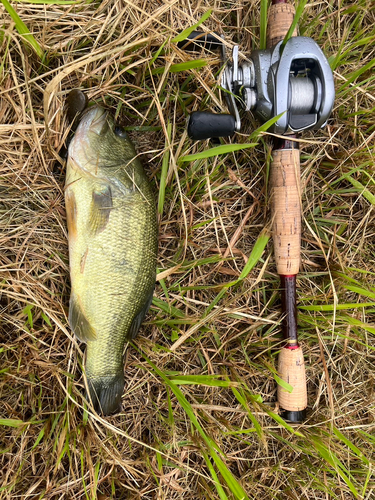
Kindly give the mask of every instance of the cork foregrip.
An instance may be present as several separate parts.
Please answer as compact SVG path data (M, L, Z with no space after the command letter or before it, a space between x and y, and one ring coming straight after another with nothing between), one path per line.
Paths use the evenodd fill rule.
M279 41L283 40L289 29L293 21L295 13L295 9L291 4L283 3L279 3L270 6L269 11L268 23L267 28L267 45L269 48L275 46ZM297 36L297 30L295 29L292 36Z
M271 164L271 177L270 181L271 189L271 200L273 227L273 234L274 248L277 271L279 275L291 275L298 274L300 266L301 215L300 186L300 158L298 149L273 150L273 160Z
M293 391L289 393L278 384L278 401L281 408L290 411L303 411L307 406L307 395L305 367L302 349L303 348L299 347L292 350L284 347L279 354L278 363L278 372L281 379L289 384L293 387Z

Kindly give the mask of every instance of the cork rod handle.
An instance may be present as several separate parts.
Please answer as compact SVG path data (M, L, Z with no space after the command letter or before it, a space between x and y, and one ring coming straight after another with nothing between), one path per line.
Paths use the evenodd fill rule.
M277 269L278 274L283 276L298 274L300 266L301 217L300 184L300 158L298 149L280 149L273 151L273 160L271 164L271 173L270 178L274 249Z
M290 4L283 2L278 2L271 5L269 9L267 29L267 45L269 48L275 46L279 41L283 40L289 29L293 21L295 13L294 7ZM297 36L297 30L295 29L292 36Z
M273 225L273 236L275 257L278 274L282 276L294 276L298 274L300 265L301 217L300 182L300 158L298 149L279 149L273 151L273 160L271 164L271 197ZM279 384L278 389L278 400L281 408L287 412L289 420L299 420L298 415L306 409L307 401L306 376L302 348L296 343L296 339L291 337L291 332L286 332L286 346L280 351L278 371L280 378L291 385L293 389L291 393L285 391ZM290 317L286 322L289 327L292 323ZM284 314L288 314L288 308L285 309Z
M293 388L292 392L289 392L279 385L278 386L278 401L281 408L290 414L293 412L297 413L305 410L307 406L307 399L306 380L304 359L302 349L300 346L294 349L283 348L280 352L278 362L278 370L280 378L292 386Z

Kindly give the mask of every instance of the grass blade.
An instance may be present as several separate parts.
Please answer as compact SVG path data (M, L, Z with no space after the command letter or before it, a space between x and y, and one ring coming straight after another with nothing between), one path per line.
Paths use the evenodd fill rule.
M295 435L303 438L304 436L302 433L296 430L290 425L280 416L272 411L265 408L266 411L268 415L272 418L280 425L290 432Z
M360 450L350 441L335 427L333 429L334 434L360 458L366 465L369 465L369 461L362 452L361 450Z
M181 33L171 40L175 43L183 41L197 28L204 22L209 18L212 13L212 8L205 13L203 14L201 18L197 23L181 32Z
M35 424L39 424L45 422L42 420L37 420L25 421L27 422L18 419L14 419L4 418L0 420L0 427L2 426L7 427L18 428L29 425Z
M375 196L361 183L355 179L350 175L346 175L345 178L350 181L353 186L357 189L363 197L373 205L375 205Z
M248 275L258 262L270 238L268 231L263 231L259 236L252 250L248 260L243 269L237 281L241 281L247 277Z
M351 291L357 294L371 299L375 299L375 293L360 287L350 285L346 285L345 288L349 291Z
M282 52L285 45L288 40L292 37L293 33L293 32L297 26L304 9L306 5L308 0L301 0L296 9L296 12L292 23L283 41L280 49L281 51Z
M185 318L185 315L180 309L176 308L156 297L153 297L153 299L152 304L156 307L160 309L164 312L172 316L174 316L180 318Z
M370 325L348 315L344 315L346 316L337 316L337 318L343 322L352 326L361 328L370 333L374 335L375 335L375 327L371 326Z
M168 41L168 39L166 39L160 46L155 53L150 61L149 65L151 66L156 60L159 56L163 50Z
M259 47L261 50L266 49L267 31L267 12L268 0L261 0L260 13L260 47Z
M208 468L214 481L214 483L220 498L220 500L229 500L224 490L221 485L215 470L207 454L207 453L202 450L203 455Z
M40 46L25 24L20 18L15 10L7 0L1 0L4 6L8 13L11 17L15 24L16 28L18 32L25 41L29 44L39 57L39 58L43 60L44 54Z
M247 144L230 144L222 145L206 150L202 152L190 155L183 156L179 158L178 162L189 162L201 159L205 159L219 155L232 153L241 150L257 146L257 143L249 143Z
M22 313L28 317L28 319L27 321L31 329L32 327L33 329L33 313L32 315L33 306L29 304L22 310Z
M254 139L258 137L261 133L266 131L282 117L286 112L287 111L283 111L283 112L267 121L260 126L250 135L250 139Z
M365 307L375 307L375 302L369 302L367 303L354 303L338 304L336 305L332 304L316 305L311 305L305 306L299 305L298 308L303 310L314 311L325 312L337 310L355 309Z
M82 3L82 1L80 0L13 0L17 3L35 4L44 5L72 5Z
M239 385L237 382L226 380L222 380L218 379L218 376L212 375L175 375L169 378L174 383L178 385L198 385L216 387L235 387Z
M22 427L28 423L21 420L15 419L10 419L4 418L6 419L0 419L0 426L16 428Z
M341 89L343 89L350 85L350 83L354 82L356 79L364 73L371 69L375 66L375 58L365 65L361 67L356 71L352 73L351 74L346 80L346 81L341 87Z
M292 386L288 383L282 379L275 373L273 373L273 376L278 385L282 387L283 389L289 393L292 393L293 389L293 386Z
M353 494L355 498L359 498L359 493L352 482L349 478L347 469L334 453L324 445L318 437L314 436L312 439L312 443L315 447L318 452L325 461L335 470L348 486L350 490Z
M158 205L158 213L161 215L163 212L164 202L165 198L165 194L166 182L169 164L171 138L172 124L169 122L167 126L167 136L165 142L165 153L163 157L161 173L159 192Z
M205 314L206 315L210 312L227 292L229 288L238 284L245 279L258 262L266 246L270 236L267 231L263 231L259 236L252 250L248 260L243 269L238 279L229 283L225 284L222 290L218 294L215 298L206 309Z
M257 419L255 417L251 411L243 394L242 394L237 390L235 388L231 388L236 398L243 407L247 412L248 416L253 424L256 431L260 439L260 440L264 442L264 435L263 430Z
M168 72L172 73L176 73L186 71L203 67L207 65L207 61L203 59L196 59L198 60L194 60L186 62L179 63L172 65L168 68ZM165 66L162 67L153 69L151 72L152 75L157 75L162 74L165 72L166 68Z

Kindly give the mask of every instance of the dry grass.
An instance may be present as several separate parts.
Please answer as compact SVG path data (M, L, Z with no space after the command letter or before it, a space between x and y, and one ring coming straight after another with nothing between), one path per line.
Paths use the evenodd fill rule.
M374 166L375 80L371 66L374 60L375 14L372 0L314 2L306 8L301 24L303 33L316 39L334 63L337 94L335 110L326 130L304 135L302 163L304 192L303 263L298 283L300 333L306 356L310 410L306 424L290 429L277 419L275 364L280 337L278 279L275 270L271 242L247 278L229 289L214 307L210 307L225 283L237 279L269 218L267 183L268 139L263 137L256 148L189 163L177 163L180 156L208 149L209 143L191 143L185 131L187 113L195 109L226 110L216 85L217 56L205 54L206 67L171 74L169 67L199 56L181 52L169 39L198 20L210 8L214 9L204 28L226 33L228 45L238 42L244 54L259 44L260 1L107 0L73 5L12 4L44 53L43 61L23 42L6 10L1 8L0 185L0 239L1 245L0 308L0 498L91 499L209 499L242 498L224 477L229 470L252 499L370 499L375 497L375 425L374 370L375 349ZM170 150L165 201L160 221L159 278L154 304L134 346L129 346L126 353L126 385L121 413L105 420L83 411L82 348L72 336L67 323L69 288L67 236L63 196L64 168L58 154L68 131L62 106L69 90L83 87L91 100L108 105L126 127L150 127L130 132L157 192L166 148ZM219 472L214 457L214 442L225 468ZM206 376L186 386L183 375ZM257 124L248 116L243 131L252 131ZM152 58L165 42L164 50L154 62ZM234 140L249 141L245 132Z

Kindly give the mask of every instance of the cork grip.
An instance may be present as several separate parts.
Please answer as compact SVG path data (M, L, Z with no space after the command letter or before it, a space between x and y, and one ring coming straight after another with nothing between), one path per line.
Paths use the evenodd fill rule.
M299 347L295 349L283 348L280 352L278 360L278 371L280 378L289 384L293 387L293 391L289 393L278 384L278 400L280 407L284 410L296 412L303 411L307 406L307 395L305 367L302 349L303 348Z
M292 23L295 14L295 10L293 6L289 4L285 3L277 3L270 6L269 11L268 23L267 30L267 46L270 48L277 44L279 41L283 40L289 29ZM293 36L297 36L297 30L294 29Z
M293 275L298 274L300 266L301 217L300 186L300 158L298 149L282 149L273 151L273 160L271 166L271 198L273 225L273 234L274 248L277 271L279 275Z

